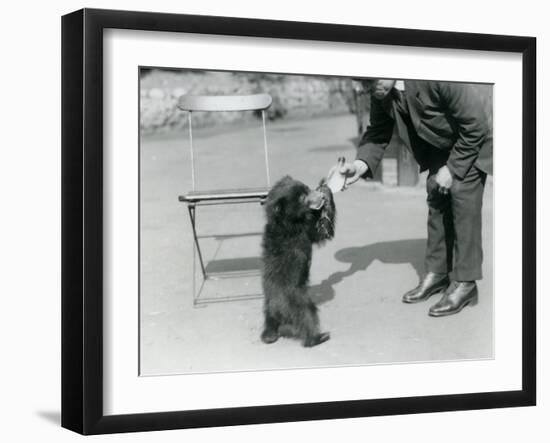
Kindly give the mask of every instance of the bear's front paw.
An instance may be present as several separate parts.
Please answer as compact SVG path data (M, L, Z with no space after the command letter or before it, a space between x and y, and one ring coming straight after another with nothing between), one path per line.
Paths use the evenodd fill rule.
M278 332L274 330L270 330L266 329L267 330L264 330L261 336L261 338L264 343L269 344L273 343L278 340L279 336Z
M306 338L304 341L303 345L306 347L310 347L318 345L330 339L330 333L326 332L325 333L321 333L311 337Z

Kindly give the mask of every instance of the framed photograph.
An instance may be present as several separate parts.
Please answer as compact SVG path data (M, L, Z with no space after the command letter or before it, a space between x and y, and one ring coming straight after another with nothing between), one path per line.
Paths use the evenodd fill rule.
M94 434L524 406L536 404L536 90L536 38L236 18L84 9L62 17L62 426L83 434Z

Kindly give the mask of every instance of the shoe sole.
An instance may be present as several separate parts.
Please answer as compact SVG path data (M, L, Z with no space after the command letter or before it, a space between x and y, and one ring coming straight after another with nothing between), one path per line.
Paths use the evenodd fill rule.
M446 284L433 288L428 294L421 298L411 300L403 298L402 297L402 302L409 304L412 304L422 302L427 300L434 295L440 293L448 287L449 283L448 281Z

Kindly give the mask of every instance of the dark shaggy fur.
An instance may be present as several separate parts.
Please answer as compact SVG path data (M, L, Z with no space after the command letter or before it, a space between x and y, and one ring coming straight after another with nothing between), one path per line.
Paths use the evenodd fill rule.
M308 284L313 244L320 244L334 237L335 209L332 193L323 181L316 190L311 190L304 184L287 176L274 185L267 197L265 206L267 218L262 244L264 268L263 277L265 323L261 338L266 343L273 343L280 337L294 337L300 339L303 345L309 347L322 343L330 338L329 333L320 333L317 307L308 293Z

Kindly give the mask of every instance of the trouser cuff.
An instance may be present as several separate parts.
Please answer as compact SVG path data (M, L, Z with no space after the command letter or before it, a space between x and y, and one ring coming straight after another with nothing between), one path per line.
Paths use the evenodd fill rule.
M481 280L483 278L482 273L480 270L472 271L473 270L463 271L455 271L455 270L450 273L450 279L455 281L459 281L460 282Z

